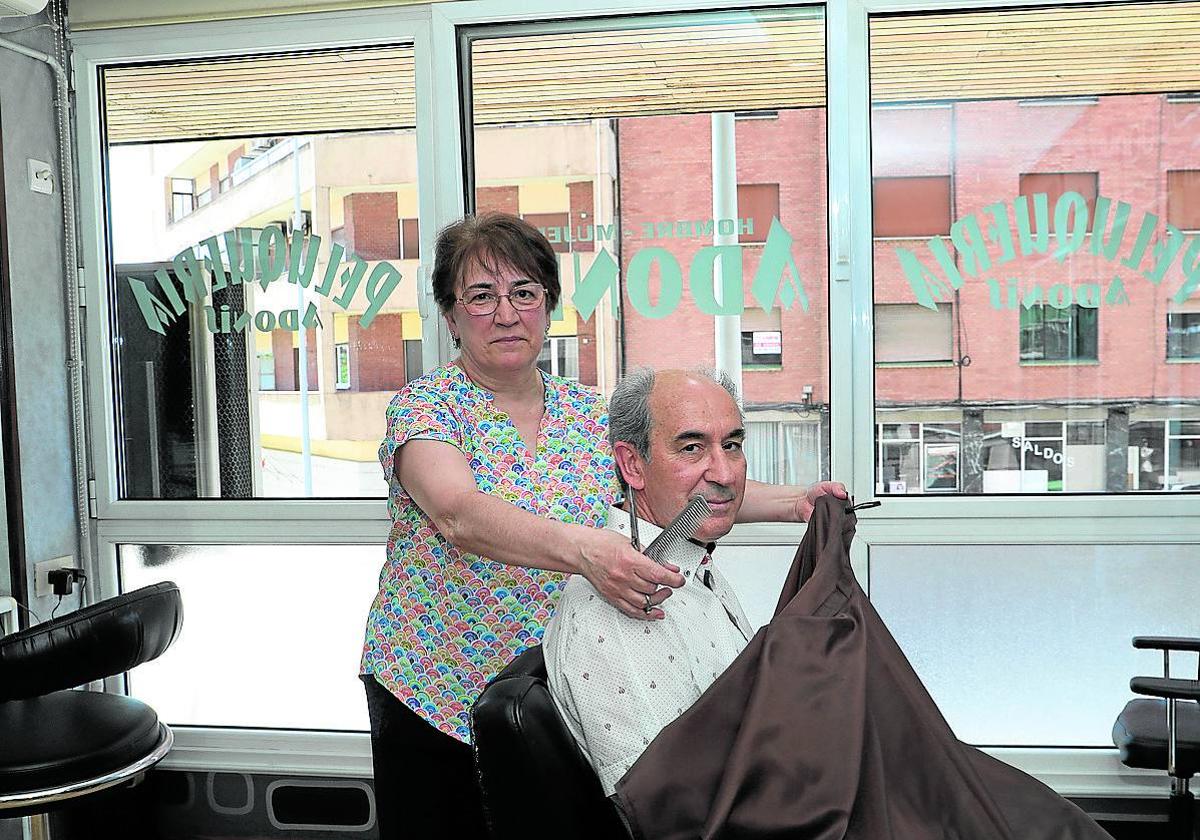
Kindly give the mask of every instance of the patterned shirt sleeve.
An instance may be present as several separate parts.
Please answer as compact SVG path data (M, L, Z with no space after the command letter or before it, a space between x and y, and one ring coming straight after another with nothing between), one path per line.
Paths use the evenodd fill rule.
M387 431L378 452L385 479L390 482L393 477L395 451L407 441L417 439L442 441L464 450L461 424L450 408L446 393L437 387L437 382L427 377L422 377L408 384L393 397L386 411Z

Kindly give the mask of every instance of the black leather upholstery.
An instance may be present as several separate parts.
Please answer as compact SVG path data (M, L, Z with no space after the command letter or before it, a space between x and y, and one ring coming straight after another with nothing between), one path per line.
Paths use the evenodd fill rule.
M0 701L35 697L125 672L137 665L157 657L172 643L182 625L182 608L178 589L174 583L163 582L120 595L67 615L0 639Z
M1129 702L1116 720L1113 731L1113 740L1119 750L1121 762L1127 766L1149 769L1165 770L1167 762L1167 731L1165 701L1154 699L1136 699ZM1180 776L1191 776L1200 771L1200 706L1193 702L1181 701L1177 703L1177 771Z
M112 694L70 690L74 686L120 673L160 655L175 639L183 622L180 594L174 583L163 582L112 598L58 619L0 639L0 819L40 812L61 800L83 795L136 775L165 751L171 734L150 707L136 699Z
M553 705L546 679L546 670L540 645L523 652L489 684L471 710L475 762L491 836L496 840L545 840L565 838L576 840L628 840L628 833L604 794L598 779Z
M0 742L0 795L59 787L83 779L99 777L134 763L154 749L161 736L159 721L153 709L138 700L118 695L84 691L59 691L46 696L0 703Z

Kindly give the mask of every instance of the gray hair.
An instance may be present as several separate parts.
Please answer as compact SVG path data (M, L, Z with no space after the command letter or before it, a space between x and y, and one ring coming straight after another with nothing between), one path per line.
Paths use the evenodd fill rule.
M642 458L648 461L650 457L650 439L652 419L648 404L657 373L651 368L641 367L627 373L618 384L609 400L609 438L611 443L624 442L632 446ZM685 369L687 373L721 386L731 397L741 414L741 409L736 385L728 373L711 368L700 367Z

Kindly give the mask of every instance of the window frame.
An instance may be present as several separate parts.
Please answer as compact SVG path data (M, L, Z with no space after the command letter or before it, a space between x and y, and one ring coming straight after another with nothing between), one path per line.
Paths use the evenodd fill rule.
M108 312L106 218L102 180L98 68L103 64L411 40L415 45L420 251L431 255L435 230L462 214L472 187L463 140L468 127L460 103L470 101L469 77L458 75L463 56L458 27L555 20L562 30L600 16L655 12L681 13L728 9L727 0L610 0L586 10L571 0L529 0L517 12L504 0L467 0L452 3L85 31L72 35L77 101L82 281L93 317L86 319L87 406L90 417L98 597L120 592L115 547L122 542L170 543L187 542L253 544L285 541L383 545L389 528L383 499L135 501L116 497L112 378L106 349L111 346ZM1086 0L846 0L826 6L829 355L840 363L831 367L830 462L833 476L863 499L873 497L876 452L874 442L873 290L868 19L871 14L1082 4ZM975 496L959 497L924 494L883 499L883 507L860 512L852 560L858 576L869 586L870 553L875 546L937 543L970 545L1009 544L1015 532L1042 544L1117 545L1139 543L1151 532L1160 543L1193 544L1200 541L1200 518L1193 513L1194 497L1184 495L1144 497L1133 493L1118 495ZM164 767L367 776L370 772L369 743L366 733L251 731L184 727L176 731L176 747ZM1074 794L1131 795L1158 790L1159 775L1121 772L1112 751L1050 747L988 749L1061 791ZM427 267L417 277L423 324L423 356L426 369L452 358L451 345L432 298ZM804 533L801 525L739 525L724 541L733 547L793 543ZM764 0L753 7L802 5ZM120 691L124 680L111 678L108 688Z

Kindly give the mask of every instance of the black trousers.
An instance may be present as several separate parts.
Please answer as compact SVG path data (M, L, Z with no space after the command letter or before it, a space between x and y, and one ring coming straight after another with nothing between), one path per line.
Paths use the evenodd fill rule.
M441 732L407 707L370 674L363 674L371 729L375 795L381 840L418 840L450 838L466 840L486 840L487 832L470 746Z

